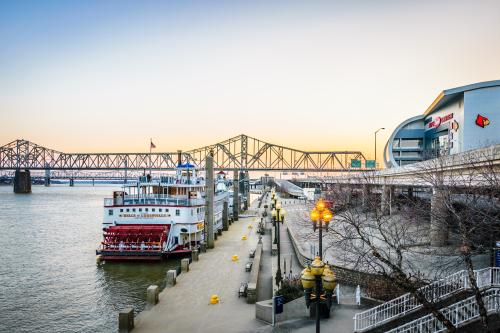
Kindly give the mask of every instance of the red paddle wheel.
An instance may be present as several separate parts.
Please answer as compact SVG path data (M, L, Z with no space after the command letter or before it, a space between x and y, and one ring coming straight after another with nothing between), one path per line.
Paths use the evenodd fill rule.
M101 245L100 253L105 260L122 260L126 259L137 260L160 260L162 255L163 246L167 239L170 225L120 225L118 226L110 226L104 230L104 240Z

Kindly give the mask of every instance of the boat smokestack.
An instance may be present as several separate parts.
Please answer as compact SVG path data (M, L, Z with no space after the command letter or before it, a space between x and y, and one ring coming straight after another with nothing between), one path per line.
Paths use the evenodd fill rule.
M179 167L182 163L182 150L178 150L177 152L178 156L178 160L177 162Z

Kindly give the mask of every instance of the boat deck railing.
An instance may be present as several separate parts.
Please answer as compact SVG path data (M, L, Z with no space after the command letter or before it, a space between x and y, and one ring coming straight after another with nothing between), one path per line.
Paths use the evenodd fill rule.
M104 206L123 205L125 206L130 205L165 205L186 206L205 205L205 199L201 198L194 198L190 199L186 198L175 198L162 194L143 194L141 195L126 195L123 199L119 198L115 199L111 198L104 198Z

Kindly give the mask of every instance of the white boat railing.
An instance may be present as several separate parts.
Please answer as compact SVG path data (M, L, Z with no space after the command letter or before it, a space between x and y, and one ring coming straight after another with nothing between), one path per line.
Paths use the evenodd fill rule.
M161 194L142 194L140 195L126 195L123 199L119 198L120 199L116 200L123 203L119 205L138 205L142 204L147 205L171 205L182 206L205 205L205 199L201 198L194 198L190 199L184 198L175 198L167 195ZM110 198L104 198L104 206L110 206L114 205L116 199Z
M479 308L476 301L475 296L473 296L456 303L441 310L441 312L455 327L459 327L461 324L475 320L480 317ZM429 314L418 319L388 331L388 333L410 333L419 332L434 333L443 332L447 330L443 323L436 319L434 315ZM483 297L483 301L488 314L500 311L500 288L493 288L484 292Z
M422 307L421 303L413 296L409 292L399 297L375 307L355 315L354 320L354 332L362 332L371 329L394 319L398 317L403 316L410 312L416 311ZM454 294L470 288L470 283L467 271L462 270L425 286L421 287L419 290L429 302L435 302ZM487 268L474 271L478 287L482 288L494 286L500 286L500 268Z

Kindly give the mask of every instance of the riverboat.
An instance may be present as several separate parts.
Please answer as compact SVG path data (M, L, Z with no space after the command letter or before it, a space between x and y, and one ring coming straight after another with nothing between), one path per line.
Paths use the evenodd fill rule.
M102 260L160 260L167 257L178 255L187 255L205 241L205 180L194 165L187 163L177 165L175 176L162 176L156 180L148 176L140 177L138 181L123 186L122 191L113 191L113 198L104 198L103 240L96 252L100 255ZM223 203L231 200L225 173L218 173L215 180L214 213L214 233L222 228Z

